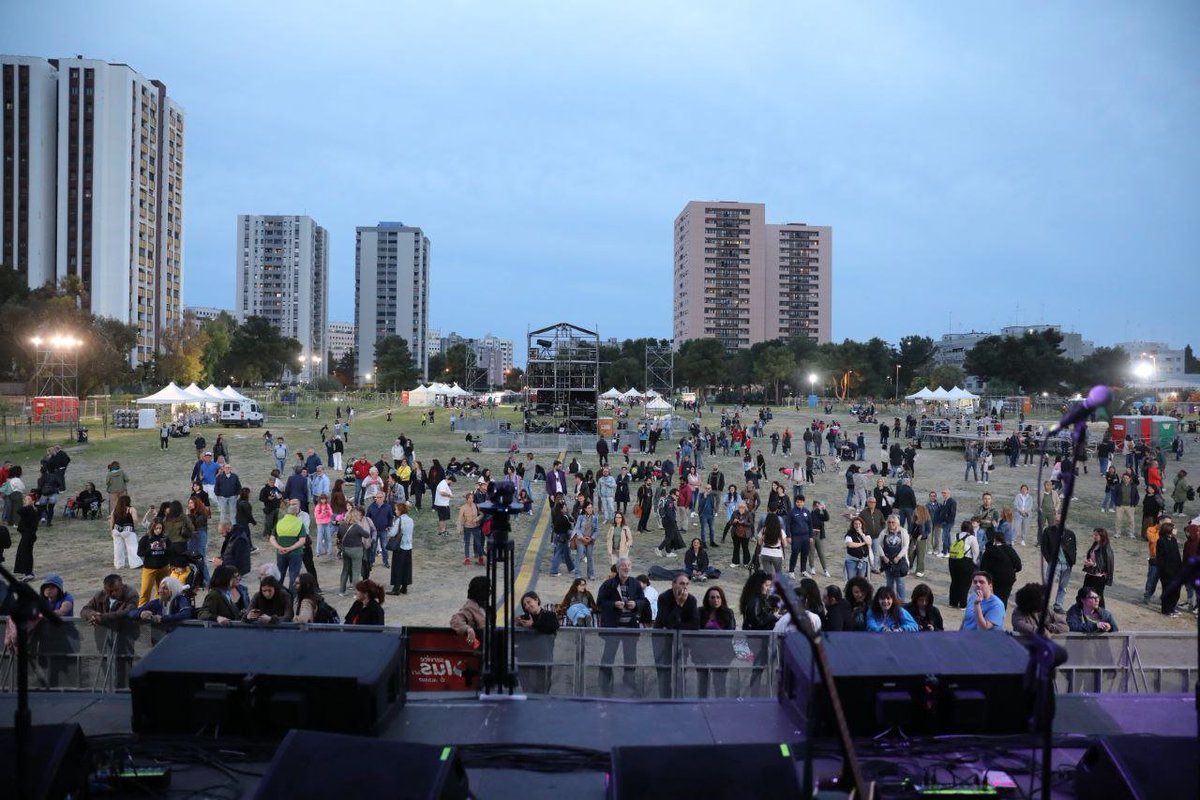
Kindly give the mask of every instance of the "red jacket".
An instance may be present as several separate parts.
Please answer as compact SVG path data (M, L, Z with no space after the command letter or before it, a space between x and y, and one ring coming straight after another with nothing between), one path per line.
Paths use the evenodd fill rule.
M360 481L367 477L372 466L371 462L364 459L356 459L352 465L352 471L356 478Z

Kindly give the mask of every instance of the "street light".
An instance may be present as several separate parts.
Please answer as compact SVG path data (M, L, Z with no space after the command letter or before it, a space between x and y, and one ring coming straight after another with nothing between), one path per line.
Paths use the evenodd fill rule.
M815 394L815 384L818 379L816 373L809 373L808 378L810 385L810 394Z
M76 421L78 417L78 364L79 352L85 341L69 333L54 333L48 335L36 334L28 340L34 346L35 368L29 386L30 398L69 397L75 399L70 407L62 406L63 401L47 401L61 404L44 410L41 416L43 423L47 421L47 416L52 416L54 421L67 421L67 413L73 413Z
M1157 372L1157 362L1155 353L1142 352L1140 355L1144 358L1150 358L1150 363L1143 361L1136 365L1134 369L1135 374L1147 381L1156 376Z
M899 383L899 378L901 369L901 365L897 363L896 368L896 376L895 381L896 399L898 403L899 397L900 386Z

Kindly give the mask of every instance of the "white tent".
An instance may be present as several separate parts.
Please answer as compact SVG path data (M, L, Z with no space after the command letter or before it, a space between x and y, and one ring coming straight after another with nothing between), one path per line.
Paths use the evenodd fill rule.
M966 400L975 400L979 399L979 396L956 386L947 392L947 400L955 401Z
M420 407L425 407L433 405L434 399L434 395L430 387L420 384L408 392L408 402L409 406Z
M179 387L172 381L161 390L149 396L137 399L136 404L183 404L187 403L195 404L201 401Z
M204 393L212 402L218 402L227 399L221 392L221 390L215 386L215 384L210 383L209 386L204 389Z
M657 395L655 397L645 404L645 408L652 411L661 410L668 410L673 408L672 405Z
M622 398L629 400L639 399L643 396L636 389L632 387L622 394Z
M930 399L944 401L949 400L949 393L943 388L939 386L938 388L932 391Z
M466 396L470 393L463 389L456 384L454 384L447 388L445 393L447 396L456 397Z
M245 401L250 399L233 389L231 385L228 385L220 390L225 399Z
M623 399L622 393L614 387L599 395L603 399Z
M913 394L906 396L906 400L927 400L935 398L934 392L927 387L923 387L921 390Z
M197 402L205 403L212 402L211 398L208 397L204 390L199 387L195 382L193 382L183 389L184 392L194 397Z

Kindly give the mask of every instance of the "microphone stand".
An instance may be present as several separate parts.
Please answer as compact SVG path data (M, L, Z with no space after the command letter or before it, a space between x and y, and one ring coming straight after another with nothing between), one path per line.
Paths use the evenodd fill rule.
M0 575L6 583L12 598L9 615L17 629L17 706L14 716L16 746L15 759L18 797L32 797L33 791L30 749L32 745L32 718L29 703L28 649L29 645L27 625L41 617L56 625L64 624L58 615L50 609L46 600L26 583L19 580L4 567L0 565Z
M1078 462L1086 449L1087 419L1086 415L1071 426L1071 445L1069 458L1063 461L1060 474L1062 485L1062 504L1056 525L1055 546L1046 566L1045 588L1038 627L1027 646L1030 652L1030 658L1025 677L1025 691L1034 691L1034 705L1031 721L1033 731L1042 735L1041 789L1040 794L1042 800L1049 800L1051 795L1053 724L1055 713L1055 669L1069 659L1066 650L1049 638L1044 631L1050 608L1050 599L1062 546L1070 504L1074 494ZM1041 475L1049 433L1043 438L1039 461L1039 493L1042 487ZM1043 534L1040 494L1038 509L1039 536Z
M790 615L793 623L809 644L823 683L828 694L838 731L838 738L842 756L842 772L839 782L843 786L848 783L852 786L851 797L861 800L874 800L874 782L867 782L863 774L835 684L833 672L829 663L822 636L813 626L798 601L789 579L782 573L776 572L774 578L775 587ZM805 796L813 797L811 759L811 739L806 731Z
M512 695L517 685L514 631L515 618L513 593L515 574L514 570L515 548L509 536L511 531L510 514L520 513L507 504L484 502L479 507L492 520L492 531L486 546L486 574L489 580L489 601L487 606L482 658L483 662L481 686L482 694L489 695L495 690L501 695ZM502 601L504 614L502 622L497 621L497 612Z

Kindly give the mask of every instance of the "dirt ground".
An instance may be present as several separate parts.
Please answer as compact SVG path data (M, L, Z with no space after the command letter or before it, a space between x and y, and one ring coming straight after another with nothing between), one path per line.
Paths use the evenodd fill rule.
M130 476L132 497L138 510L187 495L195 453L190 439L172 439L168 450L160 450L156 431L109 431L106 439L94 425L91 444L69 446L72 462L67 473L68 492L75 495L89 479L102 489L106 463L116 458ZM462 565L462 537L455 532L439 540L435 519L427 501L425 510L415 516L414 583L407 596L388 596L384 608L388 625L444 625L464 599L467 581L485 568ZM35 574L59 573L81 603L99 588L102 577L111 571L112 539L105 521L65 520L60 518L40 532L35 551ZM385 407L355 409L346 461L364 452L373 460L388 451L396 434L403 432L415 439L418 459L426 463L469 454L462 434L449 431L449 413L439 409L435 425L421 426L417 410L397 409L392 423L385 421ZM961 519L975 507L983 490L991 490L999 507L1009 506L1022 482L1036 490L1037 465L1009 467L999 457L989 487L963 480L962 450L919 450L914 488L920 500L931 490L949 487L958 499ZM1195 619L1187 613L1171 620L1141 601L1146 569L1146 545L1139 540L1114 541L1116 579L1105 595L1121 629L1187 631L1195 628ZM570 586L571 576L549 577L549 548L541 515L517 517L513 533L519 568L534 530L540 533L536 569L523 572L529 581L518 580L517 593L531 586L546 600L558 601ZM203 431L211 446L218 433L224 433L235 469L255 496L273 465L259 429L224 429L211 425ZM832 515L826 547L832 578L817 577L818 583L844 585L840 541L844 529L844 475L832 471L817 475L817 483L806 491L808 499L827 502ZM1090 475L1082 476L1069 522L1079 538L1081 562L1094 526L1114 526L1114 515L1100 512L1103 482L1092 460ZM297 418L271 417L267 426L276 436L283 435L292 449L313 447L323 456L318 427L332 420L333 407L322 407L320 420L314 419L312 406L299 409ZM958 627L962 612L944 608L949 583L947 561L930 558L924 578L908 575L908 591L921 581L931 585L949 627ZM728 543L710 552L712 563L723 570L722 578L708 583L722 586L733 604L747 573L729 568L732 550ZM654 562L673 568L683 559L658 559L653 552L661 537L661 530L635 537L632 554L635 572L645 572ZM332 605L344 612L352 600L335 594L340 565L318 558L318 575ZM791 429L802 456L800 434L814 414L780 409L767 432ZM1200 444L1190 435L1182 463L1170 456L1164 478L1171 482L1179 467L1200 475ZM833 416L853 433L865 428L868 458L879 453L877 425L860 425L843 407ZM0 458L12 459L35 475L43 448L4 446ZM1033 544L1017 549L1025 563L1016 585L1037 579L1038 559ZM716 460L727 479L741 480L740 460L718 456ZM793 460L770 455L766 436L758 440L767 445L768 476ZM473 454L483 466L500 467L506 454ZM598 556L593 592L608 571L607 556ZM254 564L268 560L268 552L256 530ZM577 455L584 469L598 467L594 450ZM688 518L685 541L699 531L695 518ZM1083 575L1076 569L1069 588L1071 601ZM210 557L220 549L214 526L209 545ZM136 585L139 576L127 570L126 580ZM536 483L535 501L543 501L541 485ZM497 412L516 422L515 410ZM539 454L544 465L558 454ZM1189 518L1200 509L1194 502L1188 506ZM715 426L718 420L705 413L704 422ZM890 420L894 411L884 409L880 414ZM620 455L613 455L610 462L620 465ZM718 512L718 536L724 513ZM704 472L712 465L706 453Z

